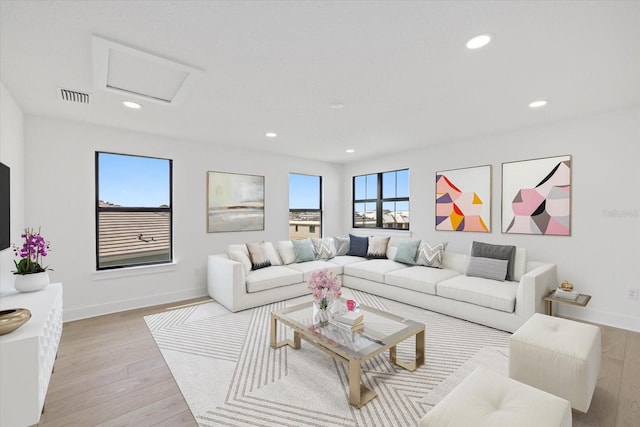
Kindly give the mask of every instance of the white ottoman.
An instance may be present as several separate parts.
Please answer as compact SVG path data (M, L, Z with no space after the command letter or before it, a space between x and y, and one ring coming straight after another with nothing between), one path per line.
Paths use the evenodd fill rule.
M510 337L509 376L512 378L570 401L573 408L586 413L590 405L600 369L601 347L601 332L599 327L578 322L536 313Z
M572 423L571 407L568 401L548 393L482 368L478 368L420 420L420 427L516 427L571 427Z

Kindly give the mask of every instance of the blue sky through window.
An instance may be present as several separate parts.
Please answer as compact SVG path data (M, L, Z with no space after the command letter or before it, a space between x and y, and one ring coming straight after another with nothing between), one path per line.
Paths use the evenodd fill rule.
M291 173L289 175L289 209L320 209L320 177L318 176L306 175Z
M170 173L169 160L107 153L99 153L98 157L99 167L99 200L126 207L157 207L170 204Z

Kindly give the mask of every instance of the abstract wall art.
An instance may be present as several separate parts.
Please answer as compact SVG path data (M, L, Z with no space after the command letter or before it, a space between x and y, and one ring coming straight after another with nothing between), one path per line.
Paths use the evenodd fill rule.
M207 232L224 232L264 230L264 177L260 176L208 171L207 177Z
M491 220L491 165L436 172L436 230L476 232L490 232Z
M570 155L513 162L502 164L502 232L510 234L531 234L569 236L571 232L571 173L572 163Z

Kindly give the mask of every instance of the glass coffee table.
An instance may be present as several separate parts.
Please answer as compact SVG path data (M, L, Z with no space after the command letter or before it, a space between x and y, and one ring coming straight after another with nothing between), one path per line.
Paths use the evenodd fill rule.
M359 332L352 332L327 321L321 321L314 311L312 301L272 312L271 317L271 347L276 349L286 345L299 350L302 339L340 361L348 365L349 377L349 403L359 409L378 395L360 382L361 367L363 362L387 350L391 362L412 372L424 363L425 347L425 325L402 317L367 306L361 305L359 309L364 316L364 329ZM396 356L396 346L400 343L415 336L415 359L407 362L398 360ZM293 332L293 339L277 340L278 322L288 326Z

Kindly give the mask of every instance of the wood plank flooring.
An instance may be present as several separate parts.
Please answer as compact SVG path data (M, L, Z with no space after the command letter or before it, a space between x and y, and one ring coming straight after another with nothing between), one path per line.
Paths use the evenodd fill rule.
M199 303L209 298L201 298L182 302L140 309L73 322L65 323L58 355L45 403L45 410L38 426L167 426L176 427L197 425L143 319L144 316L185 304ZM640 427L640 333L602 326L602 361L601 370L591 407L587 414L573 413L573 426L626 427Z

